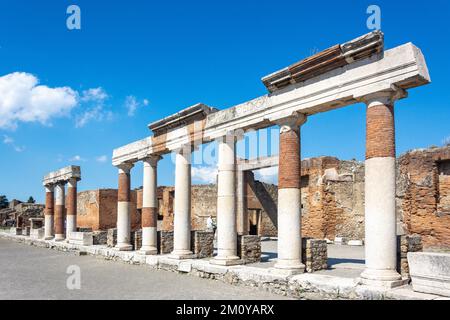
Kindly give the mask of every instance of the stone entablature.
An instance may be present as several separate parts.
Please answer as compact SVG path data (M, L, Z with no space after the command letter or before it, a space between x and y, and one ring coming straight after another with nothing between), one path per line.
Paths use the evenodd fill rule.
M45 186L49 185L53 185L59 182L68 181L73 178L77 180L77 181L81 180L81 170L79 166L67 166L67 167L57 170L46 175L43 180L43 185Z
M402 91L404 96L404 90L423 85L431 81L422 51L410 42L392 49L384 51L383 56L373 55L369 57L329 71L299 83L295 83L272 94L263 96L227 109L211 113L195 128L189 128L190 125L171 129L158 137L149 137L114 150L112 163L116 166L124 162L134 162L144 157L155 153L162 154L168 153L190 143L192 129L198 130L202 137L202 142L206 143L224 135L231 130L259 129L272 126L276 120L283 119L297 112L310 115L331 110L360 102L367 96L374 93L384 91Z
M205 119L207 115L219 111L214 108L201 103L198 103L190 107L184 109L174 114L149 124L148 127L156 136L165 133L170 130L173 129L188 125L196 121L200 121Z
M271 93L295 83L299 83L334 69L339 68L354 62L374 55L379 54L383 51L384 37L382 31L375 31L343 44L331 47L312 56L295 63L290 66L266 76L262 80L266 87Z

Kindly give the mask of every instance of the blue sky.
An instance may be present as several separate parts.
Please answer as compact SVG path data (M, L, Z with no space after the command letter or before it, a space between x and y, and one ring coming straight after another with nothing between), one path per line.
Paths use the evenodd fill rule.
M2 111L2 84L0 80L0 132L0 193L12 198L26 199L30 194L42 202L44 193L41 183L43 174L70 164L82 165L83 180L79 184L80 190L117 186L117 171L111 164L112 149L149 135L146 124L198 102L224 109L267 93L259 78L318 51L366 33L367 7L371 4L380 5L382 14L382 29L385 34L385 47L390 48L412 41L425 55L433 84L409 91L409 98L396 103L397 154L410 149L440 144L450 133L450 91L448 87L450 39L450 2L445 0L418 3L407 1L364 1L350 0L314 2L308 1L137 1L102 1L98 0L46 1L0 0L0 75L12 88L23 87L16 97L20 103L21 92L29 92L38 85L47 86L33 92L45 100L51 94L50 108L43 114L38 109L28 114L27 105L17 105L18 109ZM365 105L359 104L311 117L302 132L302 157L332 155L344 159L364 159ZM68 30L66 26L66 9L71 3L81 7L81 30ZM159 185L173 185L173 164L167 156L159 165ZM133 168L132 187L141 186L142 166ZM196 170L194 182L201 182L202 170ZM76 102L69 100L74 96L78 97Z

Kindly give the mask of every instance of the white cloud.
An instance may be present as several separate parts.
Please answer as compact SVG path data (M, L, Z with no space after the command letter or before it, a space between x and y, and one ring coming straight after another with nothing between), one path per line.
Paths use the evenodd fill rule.
M15 140L10 137L6 135L2 136L4 137L3 142L5 144L10 144L14 142L14 141Z
M87 160L78 155L76 155L74 156L73 157L69 159L69 161L78 162L84 162Z
M192 178L192 179L197 181L201 183L216 183L217 171L217 167L213 166L202 166L198 167L192 167L192 172L191 170Z
M98 102L102 102L109 98L108 94L105 92L103 88L99 87L97 88L93 88L86 90L83 91L81 96L81 100L85 102L96 101Z
M105 110L103 104L99 104L91 108L89 108L82 113L76 116L75 124L76 128L80 128L85 126L88 122L92 121L96 121L99 122L105 120L110 120L113 118L113 114L111 111Z
M17 152L22 152L26 149L25 148L24 146L20 146L16 145L14 139L6 135L4 135L3 138L3 143L7 145L9 145Z
M125 108L126 108L128 112L128 116L134 116L135 113L137 109L138 108L143 105L144 106L148 106L149 104L149 100L147 99L143 99L142 102L139 102L137 98L134 96L130 95L125 98Z
M96 157L96 161L100 163L104 163L107 162L108 158L106 155L103 155Z
M254 171L255 175L255 179L266 183L277 184L278 182L278 167L271 167L267 168L261 169L257 171Z
M0 77L0 129L16 129L19 122L38 122L48 126L51 118L65 116L77 105L78 97L78 93L69 87L60 87L52 88L43 85L39 85L39 79L31 74L23 72L16 72Z
M88 105L86 109L75 117L75 124L76 128L80 128L85 126L88 122L95 121L111 120L113 117L113 113L110 111L105 109L105 102L110 96L105 92L103 88L99 87L98 88L94 88L83 91L81 97L82 102Z

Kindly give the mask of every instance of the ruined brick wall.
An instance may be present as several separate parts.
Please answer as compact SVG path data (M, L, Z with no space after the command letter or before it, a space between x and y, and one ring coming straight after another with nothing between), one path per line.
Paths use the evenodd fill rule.
M106 230L110 228L115 228L117 223L117 189L101 189L97 190L78 192L77 197L77 227L84 228L90 228L94 231L102 230ZM136 191L132 189L131 194L130 213L131 211L131 224L132 230L136 230L140 228L140 214L137 210L136 205Z
M402 155L398 160L401 185L398 195L401 199L401 212L403 216L403 224L405 231L409 234L417 234L421 235L424 248L450 248L450 205L449 201L450 195L450 146L441 148L434 148L423 150L415 150Z
M92 228L92 230L100 230L100 226L99 203L99 190L88 190L90 191L77 192L77 226L80 228Z
M193 185L191 191L191 226L192 230L202 230L206 229L206 221L209 216L216 217L217 213L217 186L214 184L209 184L207 185Z

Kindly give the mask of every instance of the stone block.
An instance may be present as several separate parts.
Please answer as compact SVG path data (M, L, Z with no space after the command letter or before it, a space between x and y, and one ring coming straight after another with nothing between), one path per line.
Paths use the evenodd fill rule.
M30 237L33 239L43 239L45 235L45 230L44 228L40 228L38 229L31 229L30 232Z
M424 252L409 252L407 255L412 285L414 291L439 295L450 297L450 253Z
M341 245L346 245L348 241L346 237L335 237L334 242L334 244Z
M10 233L14 235L22 235L22 228L12 227L10 229Z
M22 235L27 236L31 235L30 234L30 227L25 227L23 228L22 229Z
M93 239L93 244L96 245L105 245L107 244L108 232L106 231L94 231L93 233L92 231Z
M213 242L214 242L214 231L202 231L196 230L191 232L191 247L194 253L197 258L204 258L213 256L214 246Z
M241 259L240 263L246 263L244 264L252 263L261 262L261 240L259 236L255 235L238 235L238 239L237 243L238 247L237 250L237 254Z
M306 272L312 273L319 270L327 269L328 265L327 264L328 255L327 257L327 241L323 240L307 238L302 238L302 262L305 266Z
M43 227L44 225L44 218L31 218L29 219L30 223L30 228L33 229L38 229Z
M347 244L347 245L352 246L363 246L364 244L363 240L349 240Z
M107 230L107 246L110 247L115 247L115 246L117 243L117 228L112 228Z
M421 239L421 235L402 235L397 237L397 272L401 274L403 278L409 278L410 276L409 272L409 268L407 256L408 252L420 252L423 248Z
M158 231L157 234L157 239L158 253L161 254L168 254L172 252L173 250L173 231Z
M68 239L69 244L79 245L83 245L88 246L93 245L93 236L91 232L69 232L68 235Z
M133 232L131 232L131 243L133 246L133 250L139 250L142 246L142 229L140 229Z

